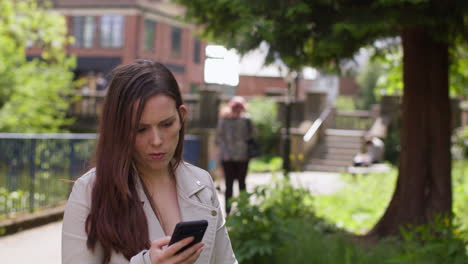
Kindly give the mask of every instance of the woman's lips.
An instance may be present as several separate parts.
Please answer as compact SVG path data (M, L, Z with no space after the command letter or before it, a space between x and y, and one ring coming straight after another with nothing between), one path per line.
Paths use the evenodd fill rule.
M154 160L160 160L164 157L165 153L152 153L148 155L150 156L149 157Z

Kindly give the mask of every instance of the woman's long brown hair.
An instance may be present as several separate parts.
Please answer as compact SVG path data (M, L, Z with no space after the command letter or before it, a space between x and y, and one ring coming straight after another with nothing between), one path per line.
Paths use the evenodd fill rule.
M96 179L93 187L91 209L86 221L87 247L94 251L98 243L102 247L104 254L103 264L109 262L112 251L122 253L128 260L142 250L150 247L149 232L146 218L141 201L136 189L136 177L132 162L132 156L137 127L144 107L148 99L155 95L161 94L166 95L174 99L178 110L183 103L178 85L172 73L161 64L147 59L140 59L132 63L118 67L112 71L112 78L106 96L100 121L99 136L96 149ZM179 133L179 140L170 169L174 172L177 166L181 162L184 136L184 126L179 111L179 118L182 123L182 127Z

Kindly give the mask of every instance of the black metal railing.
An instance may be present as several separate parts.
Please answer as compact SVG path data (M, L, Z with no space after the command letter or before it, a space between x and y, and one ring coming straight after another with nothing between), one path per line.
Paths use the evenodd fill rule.
M0 219L15 213L33 211L38 208L49 207L59 204L67 199L74 180L90 168L90 160L92 156L97 135L93 134L26 134L0 133ZM201 139L197 136L185 135L183 159L192 164L200 166L201 158Z
M89 161L93 151L96 134L20 134L0 133L0 216L7 216L13 213L25 211L33 211L38 208L53 206L67 199L73 181L89 167Z

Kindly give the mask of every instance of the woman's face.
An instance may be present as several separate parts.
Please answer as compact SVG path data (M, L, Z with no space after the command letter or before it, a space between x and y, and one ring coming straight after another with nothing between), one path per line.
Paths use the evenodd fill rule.
M155 95L149 99L143 109L141 119L136 132L136 140L134 150L133 158L139 171L143 173L157 173L167 169L169 164L173 157L179 140L179 134L182 124L180 117L185 118L186 110L185 106L181 106L177 110L175 102L171 97L164 95Z

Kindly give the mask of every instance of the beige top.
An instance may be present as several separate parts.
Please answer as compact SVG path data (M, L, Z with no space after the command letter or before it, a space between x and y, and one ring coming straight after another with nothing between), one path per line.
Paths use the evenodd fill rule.
M177 193L181 214L182 221L206 219L209 225L203 238L204 248L196 263L200 264L204 263L217 264L224 263L228 264L237 263L225 225L225 222L211 176L206 171L187 163L181 163L176 171ZM94 253L86 247L87 236L85 229L85 222L90 210L92 185L95 179L95 169L92 169L77 180L74 185L65 210L62 231L62 264L102 264L103 251L98 244ZM139 180L137 180L137 189L147 218L149 234L151 241L161 238L165 236L160 224L146 196ZM115 264L150 264L149 254L146 249L131 258L130 262L120 253L112 252L110 263Z

